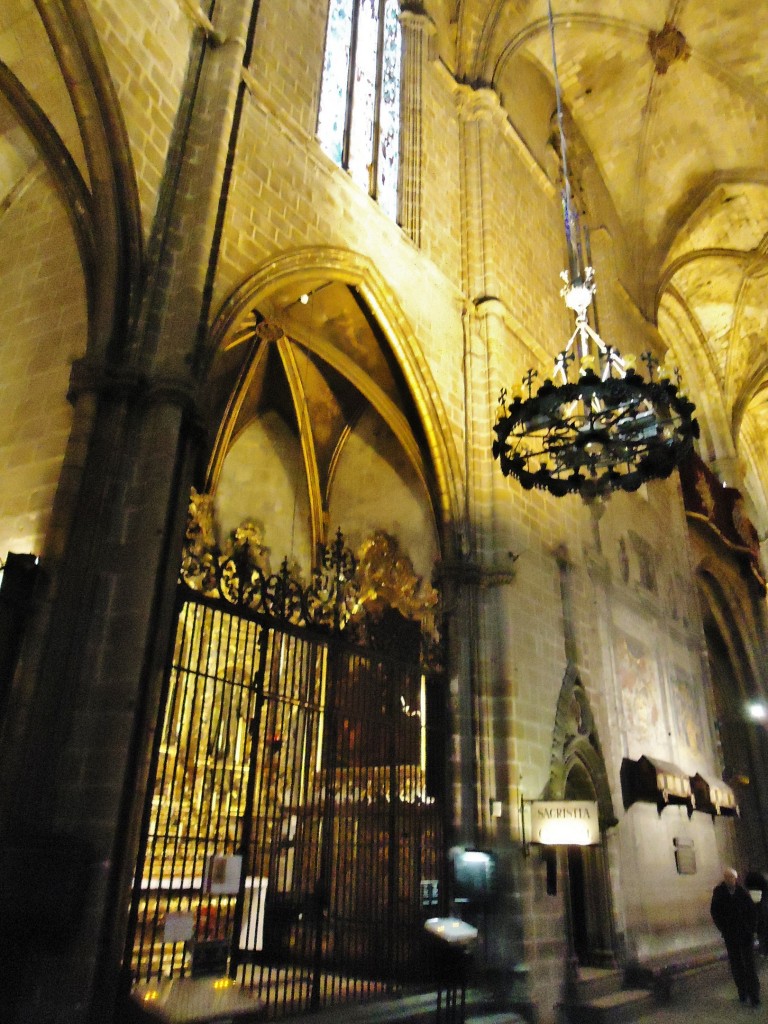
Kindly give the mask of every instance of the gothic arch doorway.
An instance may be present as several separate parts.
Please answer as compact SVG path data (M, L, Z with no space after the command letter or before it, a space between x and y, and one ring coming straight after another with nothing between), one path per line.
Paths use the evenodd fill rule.
M565 909L571 953L580 966L608 966L614 962L610 884L606 860L605 831L616 823L604 760L588 697L573 668L569 665L560 693L555 725L548 796L553 799L596 801L602 838L599 846L565 846L561 867L565 880Z
M566 846L568 913L573 953L581 966L604 966L612 960L612 948L607 880L602 846ZM582 800L597 800L597 795L594 784L585 766L577 760L573 764L566 780L565 799Z

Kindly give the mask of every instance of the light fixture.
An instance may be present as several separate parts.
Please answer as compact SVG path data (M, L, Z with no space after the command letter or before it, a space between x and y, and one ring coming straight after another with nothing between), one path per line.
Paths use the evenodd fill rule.
M682 394L679 370L667 360L662 366L650 351L642 354L643 374L636 367L636 357L622 357L617 348L605 343L587 318L595 291L593 268L587 264L582 228L571 194L551 3L547 0L563 182L563 202L568 269L562 272L564 302L575 317L575 329L555 360L552 374L534 391L537 370L528 370L517 393L500 392L492 452L505 476L513 475L525 489L542 488L559 497L574 492L586 499L604 496L617 489L633 492L648 480L668 477L693 446L693 439L699 436L699 425L693 417L694 405Z
M764 722L768 717L768 707L763 700L755 699L748 702L747 707L747 712L750 719L755 722Z

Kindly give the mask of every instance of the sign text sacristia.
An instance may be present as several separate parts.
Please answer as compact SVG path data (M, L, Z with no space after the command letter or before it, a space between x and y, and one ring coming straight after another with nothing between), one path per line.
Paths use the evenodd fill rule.
M547 845L590 845L599 844L600 837L597 802L591 801L562 800L564 801L533 801L531 805L531 842Z

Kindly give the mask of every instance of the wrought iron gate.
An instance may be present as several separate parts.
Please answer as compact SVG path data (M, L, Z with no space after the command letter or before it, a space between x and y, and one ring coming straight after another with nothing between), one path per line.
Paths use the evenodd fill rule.
M398 637L396 654L349 643L342 631L293 626L270 615L196 592L181 584L177 630L156 749L130 918L128 960L133 982L194 974L205 957L220 958L221 969L260 996L274 1017L390 990L416 977L424 919L437 913L443 862L440 802L427 784L425 683L416 648Z

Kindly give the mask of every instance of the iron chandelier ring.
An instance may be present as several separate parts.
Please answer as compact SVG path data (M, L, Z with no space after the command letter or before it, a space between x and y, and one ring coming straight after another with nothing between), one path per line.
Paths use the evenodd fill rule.
M623 377L601 379L590 369L576 382L556 386L549 378L528 399L517 396L508 403L502 391L492 451L505 476L514 475L525 489L545 489L557 497L576 492L586 498L597 497L615 489L635 491L648 480L668 477L699 436L698 423L691 417L695 407L670 380L646 381L632 369Z

